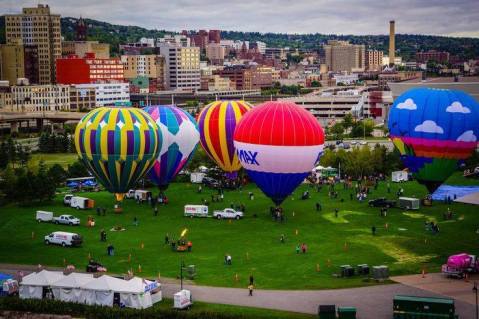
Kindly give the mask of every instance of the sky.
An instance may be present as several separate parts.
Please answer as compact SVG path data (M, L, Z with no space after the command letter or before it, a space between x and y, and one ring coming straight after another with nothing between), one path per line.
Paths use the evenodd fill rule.
M396 33L423 34L456 36L479 37L479 0L297 0L115 0L52 0L46 1L0 0L0 14L19 13L22 7L35 6L39 3L49 4L53 13L74 17L80 16L116 24L140 26L151 29L162 29L173 31L204 29L288 33L359 34L388 34L388 20L396 20Z

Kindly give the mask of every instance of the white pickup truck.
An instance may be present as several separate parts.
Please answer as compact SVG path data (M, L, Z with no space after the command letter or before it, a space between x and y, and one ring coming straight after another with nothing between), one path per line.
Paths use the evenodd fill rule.
M243 212L237 211L233 209L229 208L226 208L226 209L219 211L214 211L213 213L213 217L219 219L237 219L243 218Z
M53 222L56 224L64 224L73 226L74 225L80 225L80 219L77 218L71 215L60 215L62 216L55 217L53 218Z

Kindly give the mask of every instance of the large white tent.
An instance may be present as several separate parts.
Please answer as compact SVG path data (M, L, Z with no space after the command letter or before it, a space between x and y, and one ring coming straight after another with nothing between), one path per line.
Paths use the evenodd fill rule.
M125 280L106 275L95 278L92 274L78 273L72 273L64 276L63 272L42 270L41 272L30 274L24 277L20 284L20 297L42 299L43 297L45 288L51 288L55 299L70 302L85 303L91 305L113 306L115 296L120 304L126 307L141 309L149 307L154 303L162 299L160 286L157 282L145 280L138 277L134 277L129 280Z
M52 289L55 299L70 302L77 302L84 303L83 292L81 289L82 286L95 279L92 274L78 273L72 273L65 276L59 280L51 284Z
M62 272L58 271L53 271L43 270L37 273L32 273L24 277L19 288L19 294L20 298L25 299L42 299L43 295L43 289L50 287L54 283L59 280L64 276Z

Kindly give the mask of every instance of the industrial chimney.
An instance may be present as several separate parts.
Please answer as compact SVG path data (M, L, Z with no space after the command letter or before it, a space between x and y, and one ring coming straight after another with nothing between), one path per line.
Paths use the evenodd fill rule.
M392 20L388 23L390 24L389 43L389 65L392 66L394 65L395 57L395 22L396 21Z

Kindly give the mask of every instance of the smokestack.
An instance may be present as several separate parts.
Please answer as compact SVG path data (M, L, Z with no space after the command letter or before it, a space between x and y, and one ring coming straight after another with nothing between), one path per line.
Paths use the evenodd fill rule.
M389 65L392 66L394 65L395 55L395 22L396 21L392 20L388 23L390 24L389 41Z

